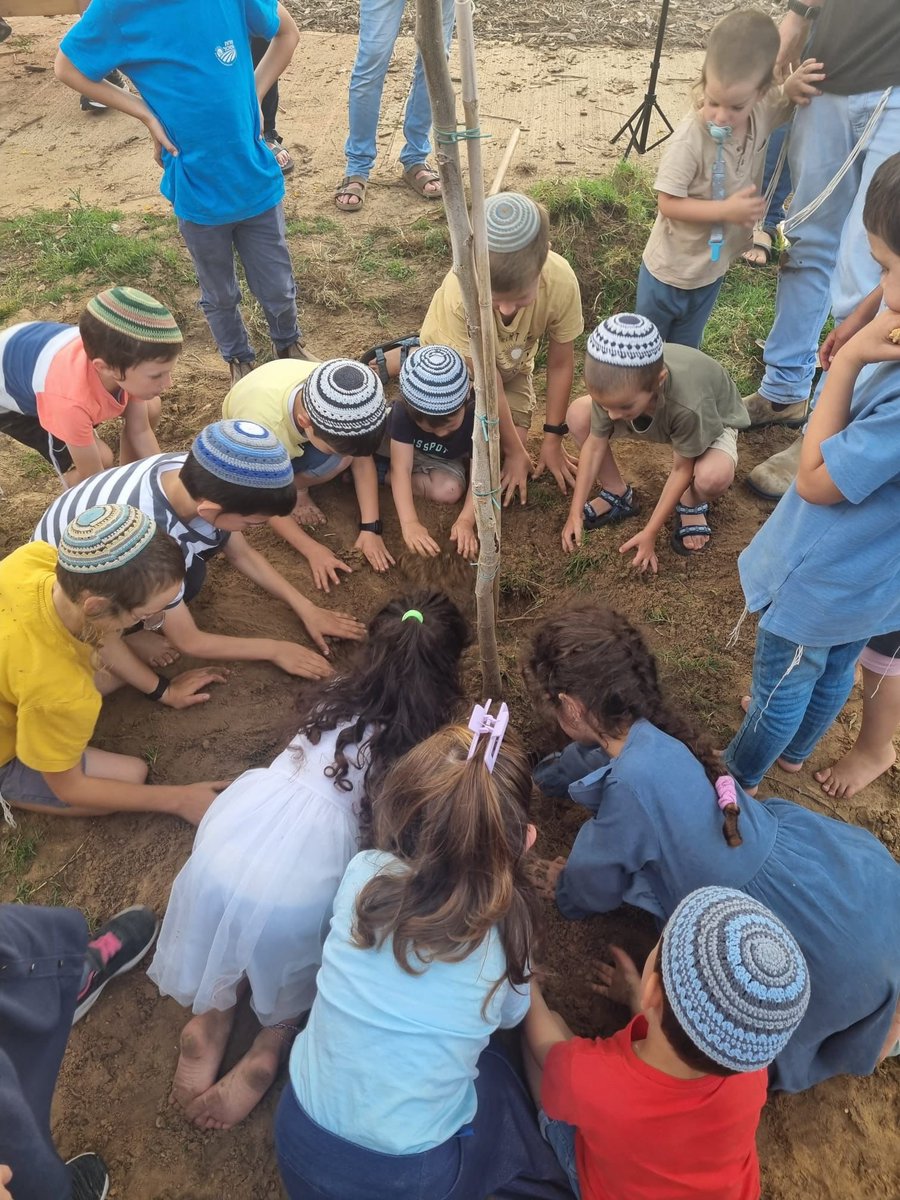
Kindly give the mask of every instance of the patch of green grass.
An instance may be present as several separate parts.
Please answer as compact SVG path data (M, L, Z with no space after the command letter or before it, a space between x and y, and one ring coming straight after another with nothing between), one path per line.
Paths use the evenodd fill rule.
M28 903L34 887L25 878L35 859L39 843L37 834L15 831L0 842L0 884L11 887L15 902L20 903Z
M338 232L340 228L339 224L331 218L323 216L317 216L311 219L299 218L288 220L286 227L288 236L301 235L317 235L321 236Z
M612 549L595 536L583 540L581 546L566 557L563 569L563 579L566 585L584 590L591 590L598 585L598 573L611 561Z
M392 258L385 264L385 273L387 277L396 281L401 282L405 281L411 278L415 275L415 270L407 264Z
M38 452L31 450L23 450L19 457L19 470L22 476L33 482L37 482L47 476L53 474L53 470L49 463Z

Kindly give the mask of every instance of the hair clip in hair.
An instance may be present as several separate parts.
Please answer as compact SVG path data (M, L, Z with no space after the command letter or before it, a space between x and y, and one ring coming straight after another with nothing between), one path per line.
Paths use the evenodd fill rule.
M492 773L509 723L509 711L506 703L501 703L497 717L490 715L491 698L483 705L475 705L467 727L472 731L473 737L466 760L471 760L475 754L480 737L488 735L489 743L484 756L484 761L488 771Z
M401 623L409 619L417 620L420 624L424 624L424 618L422 613L418 610L414 609L409 609L401 616Z
M716 793L718 806L723 811L730 806L738 806L738 801L734 779L729 775L722 775L717 778L714 786Z

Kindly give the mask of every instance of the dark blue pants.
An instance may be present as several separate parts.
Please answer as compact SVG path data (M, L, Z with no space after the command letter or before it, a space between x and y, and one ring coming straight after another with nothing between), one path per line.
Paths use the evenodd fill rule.
M699 348L702 340L705 327L723 282L723 277L710 284L693 289L686 289L667 284L655 278L642 262L639 272L635 312L654 322L663 341Z
M0 904L0 1160L14 1171L11 1187L15 1200L71 1200L69 1172L54 1147L50 1131L50 1107L69 1033L83 972L88 933L83 916L74 909Z
M536 1200L573 1200L566 1174L538 1128L535 1110L524 1083L504 1053L491 1045L479 1057L476 1085L478 1109L471 1126L434 1149L419 1154L399 1155L382 1154L356 1145L327 1131L311 1120L299 1106L290 1082L285 1088L276 1116L276 1147L283 1184L291 1200L483 1200L490 1195L497 1198L526 1197Z

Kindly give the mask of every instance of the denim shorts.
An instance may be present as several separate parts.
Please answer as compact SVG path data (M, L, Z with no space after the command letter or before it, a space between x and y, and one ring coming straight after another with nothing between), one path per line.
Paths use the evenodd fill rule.
M301 455L291 459L291 465L295 475L300 474L316 480L331 475L339 468L346 456L336 453L323 451L308 441L304 446Z
M538 1110L538 1122L542 1134L553 1150L560 1164L566 1172L572 1189L577 1199L581 1200L581 1193L577 1170L575 1141L576 1127L563 1121L550 1119L543 1110Z
M10 804L20 803L55 809L65 809L71 807L56 796L46 782L42 773L29 767L15 757L0 768L0 796ZM84 771L86 756L82 755L81 766Z

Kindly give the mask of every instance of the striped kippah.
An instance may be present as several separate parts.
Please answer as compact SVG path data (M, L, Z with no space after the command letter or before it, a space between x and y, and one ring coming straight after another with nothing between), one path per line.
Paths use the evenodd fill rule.
M82 574L97 574L123 566L137 557L152 539L157 529L156 523L139 509L125 505L108 504L89 508L79 515L65 528L58 546L58 564L68 572Z
M485 200L485 212L488 248L492 252L511 253L523 250L536 238L541 226L541 213L536 203L521 193L502 192Z
M808 967L799 946L784 924L762 904L735 889L705 886L684 898L670 917L663 934L661 962L665 992L676 1019L691 1041L714 1062L737 1072L753 1071L768 1066L784 1048L806 1011L810 990Z
M386 422L387 412L382 385L377 375L368 367L347 358L325 361L315 368L303 385L302 401L310 420L327 439L328 434L348 438L376 433Z
M608 318L595 328L588 338L587 352L590 357L599 363L622 368L641 368L660 362L663 356L663 343L656 326L647 318L631 313L619 313Z
M438 417L450 415L464 405L471 391L471 381L464 359L455 349L442 345L427 345L414 350L406 359L401 368L399 379L399 387L404 400L414 409L429 417Z
M249 488L272 489L284 488L292 483L294 476L289 455L273 433L260 424L245 420L223 420L205 427L194 440L190 451L199 464L211 474L225 482Z
M157 343L161 345L181 344L183 340L181 332L171 312L163 305L145 292L129 287L118 286L103 291L87 303L87 311L102 324L120 333L144 342Z

